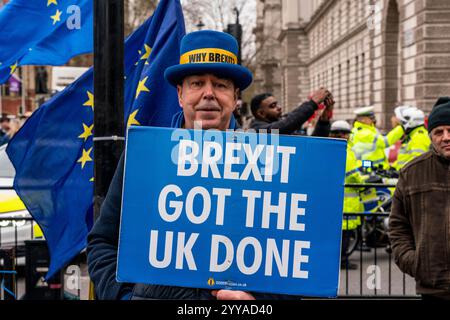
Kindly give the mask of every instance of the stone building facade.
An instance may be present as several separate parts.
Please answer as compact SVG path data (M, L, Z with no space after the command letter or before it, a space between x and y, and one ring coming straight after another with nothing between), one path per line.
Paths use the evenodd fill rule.
M438 96L450 94L450 9L450 1L444 0L258 0L257 9L258 18L255 32L257 44L259 65L255 77L255 92L271 91L281 100L286 112L307 98L311 91L323 85L332 91L336 99L335 118L353 120L353 109L360 106L374 105L380 128L389 128L393 109L400 104L413 104L429 112Z

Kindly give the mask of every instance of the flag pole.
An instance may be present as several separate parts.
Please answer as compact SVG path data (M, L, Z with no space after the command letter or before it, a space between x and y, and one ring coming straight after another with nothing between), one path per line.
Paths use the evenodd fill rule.
M124 106L124 0L94 0L94 7L94 157L94 179L95 183L94 192L94 221L99 217L101 205L105 197L124 146Z
M124 26L124 5L123 0L94 0L94 208L94 222L99 218L101 205L104 200L117 165L124 147ZM93 300L95 296L93 283L90 281L89 292L89 299Z

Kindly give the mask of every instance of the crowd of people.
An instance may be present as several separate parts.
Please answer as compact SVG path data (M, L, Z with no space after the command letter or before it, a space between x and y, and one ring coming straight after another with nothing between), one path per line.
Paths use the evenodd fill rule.
M343 119L330 123L334 101L330 92L323 88L313 93L309 101L304 103L282 118L282 110L275 97L269 93L258 94L251 101L251 110L254 118L249 127L256 130L271 130L276 129L283 134L305 134L304 127L318 109L319 115L312 135L338 138L348 140L345 184L365 184L365 180L363 162L369 162L372 168L399 173L397 187L392 192L392 211L389 217L389 239L396 264L404 272L415 278L417 293L422 295L423 299L433 300L450 299L450 278L448 273L450 260L449 238L450 178L450 97L439 97L428 118L417 106L401 105L396 107L391 119L392 129L384 136L376 127L377 121L373 106L367 106L356 109L353 125ZM365 211L362 189L346 187L344 195L344 213L361 213ZM347 216L343 222L343 234L341 260L341 267L356 269L357 265L348 263L346 252L350 231L361 226L361 218L357 216Z
M425 297L450 299L450 261L449 230L450 196L450 98L440 98L430 114L427 126L424 112L415 106L401 105L396 107L392 119L392 129L384 136L377 127L377 119L373 106L364 106L355 110L352 124L344 120L333 121L334 96L327 88L320 88L312 93L308 100L284 115L276 97L270 93L261 93L254 96L250 103L253 118L248 127L258 132L338 138L347 140L345 184L361 184L365 182L363 163L370 162L371 167L400 172L398 185L393 196L392 218L390 224L392 247L395 260L400 269L414 277L417 283L417 292ZM89 235L87 250L89 273L96 288L96 296L101 299L217 299L221 300L288 299L296 297L231 290L211 290L155 285L120 283L115 280L123 180L124 160L122 156L101 210L100 216ZM218 61L204 62L185 62L167 69L165 73L166 80L177 89L180 104L182 111L174 117L174 127L192 129L195 122L201 121L203 129L239 129L238 107L244 103L239 99L240 93L252 83L252 75L249 70L239 65ZM237 55L237 43L232 37L224 33L205 30L191 33L184 37L181 55L200 50L206 53L214 47L232 56ZM21 117L1 116L0 145L8 143L30 114ZM364 211L360 189L345 187L343 210L347 213L359 213ZM346 233L361 225L361 218L355 217L343 220L343 254L346 246ZM394 156L388 151L397 145Z
M348 140L345 184L364 184L368 177L364 174L368 169L363 169L362 162L370 161L371 167L389 171L398 171L415 158L430 150L430 140L425 121L426 119L424 112L415 106L403 105L397 106L391 119L392 129L385 135L381 134L376 125L377 121L373 106L358 107L354 112L353 126L345 120L332 121L333 109L335 103L332 93L324 87L312 93L308 101L302 104L282 117L282 109L276 98L270 93L255 94L251 102L251 111L254 118L250 123L249 128L258 131L270 132L274 130L281 134L307 134L307 128L314 124L310 135L315 136L338 138ZM343 211L347 213L365 213L364 203L367 197L367 193L362 193L367 189L345 188ZM361 226L361 218L357 216L348 216L343 219L342 268L356 269L357 265L348 262L348 258L345 254L352 231Z
M317 136L348 139L345 184L365 182L361 171L363 162L385 170L400 170L399 185L394 194L390 230L392 234L392 248L395 260L400 269L414 277L417 283L417 292L424 297L433 299L450 298L449 246L450 170L450 98L441 98L433 108L426 128L424 112L414 106L399 106L395 108L392 130L384 136L376 127L376 116L372 105L356 109L353 126L344 120L332 121L334 101L332 93L325 88L320 88L313 93L308 100L284 116L276 97L269 93L258 94L251 100L251 111L254 117L249 127L259 132L287 134L311 134ZM115 280L124 164L123 155L105 200L102 206L100 216L89 235L87 251L90 276L95 285L97 297L101 299L213 299L225 300L282 299L290 297L234 290L210 290L158 285L120 283ZM182 111L174 117L173 127L191 129L195 122L200 122L203 129L237 129L240 121L235 121L236 109L243 103L239 98L240 91L248 87L253 80L249 70L239 65L222 62L200 62L190 61L166 69L165 79L177 89ZM205 30L191 33L183 37L180 56L201 51L207 55L213 48L234 57L239 50L235 39L223 33ZM362 211L359 189L345 187L344 211L354 213ZM387 149L397 143L401 144L396 159L388 156ZM344 231L357 227L360 221L354 218L343 224ZM308 130L311 123L315 123L313 130Z

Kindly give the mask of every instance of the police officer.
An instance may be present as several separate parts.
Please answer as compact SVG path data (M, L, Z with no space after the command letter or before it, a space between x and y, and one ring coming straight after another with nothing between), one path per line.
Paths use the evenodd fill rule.
M389 163L384 150L397 142L397 141L401 139L404 133L404 128L400 125L397 126L385 136L379 133L375 126L376 124L376 120L373 106L359 108L355 110L356 118L352 132L351 141L352 139L352 148L358 160L371 160L374 167L381 167L386 170L389 168Z
M348 263L348 258L347 251L350 238L356 231L361 222L360 217L346 215L348 216L344 216L343 225L342 251L341 258L341 268L355 269L357 268L357 264ZM359 169L359 165L355 154L352 149L352 145L350 140L347 145L346 164L346 169L345 184L358 184L365 183ZM359 213L364 212L364 208L360 199L359 189L355 188L345 188L343 209L345 213ZM331 126L330 133L330 137L349 140L351 131L351 127L349 123L343 120L337 120Z
M429 150L431 142L424 124L425 117L424 112L413 106L400 106L395 109L395 114L400 123L403 127L405 131L405 136L402 142L401 148L400 148L397 159L392 166L398 171L406 165L409 162Z

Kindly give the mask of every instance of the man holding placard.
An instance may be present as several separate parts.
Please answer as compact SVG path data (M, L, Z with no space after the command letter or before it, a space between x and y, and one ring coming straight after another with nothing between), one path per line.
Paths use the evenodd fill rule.
M88 261L90 275L100 299L208 299L241 300L295 298L300 293L322 296L335 296L337 292L342 211L343 184L345 169L345 142L273 135L268 142L266 135L229 131L237 128L233 113L239 93L250 85L253 76L247 69L237 64L238 42L226 33L206 30L186 34L181 43L180 64L166 69L166 81L177 87L179 102L183 110L174 117L172 125L176 130L145 127L131 127L128 132L126 157L121 159L101 211L100 217L89 236ZM335 160L313 179L305 161L320 161L324 147ZM320 201L324 184L330 188L326 201ZM309 190L298 184L300 180L311 181Z

